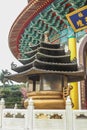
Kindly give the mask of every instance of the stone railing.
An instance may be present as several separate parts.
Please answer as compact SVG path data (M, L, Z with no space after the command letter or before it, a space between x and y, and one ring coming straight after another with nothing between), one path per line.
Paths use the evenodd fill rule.
M5 107L5 103L4 99L1 99L0 104L0 130L87 130L87 110L72 110L72 106L71 101L69 97L67 97L66 104L66 109L62 110L50 110L38 109L34 109L34 104L32 99L29 100L29 104L27 108L28 109L17 109L16 105L14 108L15 109L6 109Z

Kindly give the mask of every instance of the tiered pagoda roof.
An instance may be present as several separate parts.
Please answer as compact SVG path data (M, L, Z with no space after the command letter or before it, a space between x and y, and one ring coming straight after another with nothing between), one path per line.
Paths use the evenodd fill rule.
M20 62L24 65L16 67L13 63L12 67L12 71L13 70L18 73L16 74L15 74L7 76L13 80L18 81L20 82L21 78L22 77L25 82L27 78L31 80L33 80L33 78L37 78L35 79L39 80L41 74L53 74L64 75L68 77L68 82L77 81L83 79L84 75L84 71L80 68L78 67L76 59L75 59L72 61L70 61L70 52L65 52L64 47L60 46L60 44L53 44L42 42L37 45L33 47L31 47L31 51L24 53L26 54L28 58L27 57L25 61L21 59L20 58Z

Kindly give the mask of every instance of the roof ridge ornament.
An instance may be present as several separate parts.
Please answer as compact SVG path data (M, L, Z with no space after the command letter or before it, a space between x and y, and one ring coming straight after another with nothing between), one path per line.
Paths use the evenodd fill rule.
M17 67L17 66L13 61L11 64L11 69L13 69Z

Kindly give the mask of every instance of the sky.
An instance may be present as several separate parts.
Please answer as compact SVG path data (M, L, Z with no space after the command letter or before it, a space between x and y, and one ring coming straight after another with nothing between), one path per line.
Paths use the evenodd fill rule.
M21 12L27 5L28 4L27 0L0 0L0 72L3 68L3 70L7 69L10 72L14 72L11 69L11 63L13 62L19 66L20 64L17 60L13 55L11 51L10 50L8 43L8 37L10 29L13 23L17 17Z

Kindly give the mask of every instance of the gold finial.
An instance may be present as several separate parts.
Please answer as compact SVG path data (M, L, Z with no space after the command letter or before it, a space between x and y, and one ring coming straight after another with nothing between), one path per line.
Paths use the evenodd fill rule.
M44 42L49 42L49 33L50 32L46 31L44 33Z

